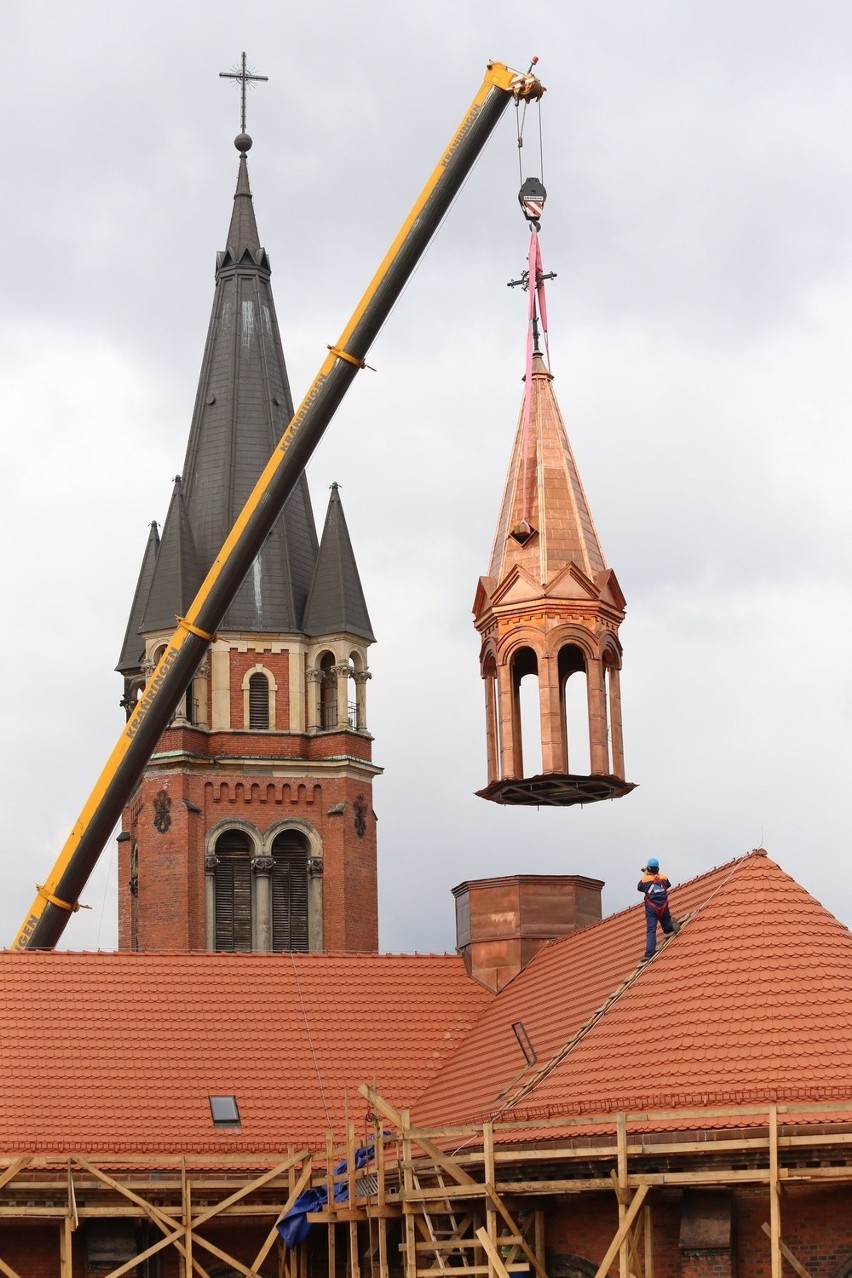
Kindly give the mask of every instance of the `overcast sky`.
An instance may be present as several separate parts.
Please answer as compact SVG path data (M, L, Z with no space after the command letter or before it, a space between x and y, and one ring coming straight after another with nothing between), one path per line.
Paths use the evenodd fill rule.
M273 285L294 397L300 399L477 89L489 56L523 69L539 54L546 205L541 242L548 292L554 384L607 557L628 599L622 679L627 777L640 787L621 801L562 811L497 808L473 796L486 782L483 698L470 603L487 563L522 390L526 296L505 286L522 269L528 234L517 205L518 153L510 108L371 354L379 373L360 375L308 470L319 525L332 481L338 481L375 631L368 714L375 741L382 948L443 951L455 943L451 888L464 879L517 872L582 873L604 879L607 913L633 903L639 869L653 852L678 882L760 845L848 925L852 920L849 824L852 610L850 586L850 320L852 316L852 9L847 2L636 0L460 0L269 3L258 0L146 0L145 5L32 0L5 8L0 88L6 192L0 210L4 262L0 324L3 693L0 942L10 944L123 726L117 661L149 522L164 519L173 477L181 469L212 296L215 253L224 246L237 170L238 88L218 78L247 52L250 67L270 79L249 94L250 173L260 234L273 262ZM110 844L62 941L73 949L115 946L116 846ZM539 176L537 124L529 117L524 174Z

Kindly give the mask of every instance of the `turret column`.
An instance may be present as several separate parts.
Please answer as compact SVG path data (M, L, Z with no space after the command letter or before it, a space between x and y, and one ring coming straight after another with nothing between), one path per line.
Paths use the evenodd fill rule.
M590 737L590 769L592 775L608 775L610 771L607 744L606 701L603 666L600 658L593 658L587 661L587 690Z
M519 730L519 716L516 696L512 684L510 671L504 663L497 667L499 716L500 765L502 778L517 777L522 775L521 750L516 746L516 726Z
M609 712L611 729L612 773L618 777L623 777L625 772L624 761L620 683L620 671L616 666L612 665L607 668L609 675Z
M499 760L496 705L497 695L497 681L496 674L493 670L482 676L485 695L486 719L487 769L489 783L499 779Z
M253 858L251 865L255 883L255 918L253 948L256 952L270 952L272 948L272 914L271 877L275 862L271 856L260 856Z
M567 768L563 729L563 717L556 657L548 656L540 656L538 660L542 767L542 773L566 772Z
M353 678L356 689L356 729L360 731L367 731L366 692L366 682L372 678L371 672L366 670L354 672Z
M320 700L323 675L321 671L311 667L307 672L307 723L306 727L308 733L316 733L320 725Z
M333 672L336 677L337 701L337 728L342 730L348 728L348 703L350 667L348 663L340 663L333 667Z
M205 916L206 948L210 953L216 950L216 896L215 871L219 863L216 854L210 854L205 857Z

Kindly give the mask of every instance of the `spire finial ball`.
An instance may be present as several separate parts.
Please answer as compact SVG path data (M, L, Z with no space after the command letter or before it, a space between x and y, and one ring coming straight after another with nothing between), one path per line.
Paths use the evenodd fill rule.
M244 154L252 147L252 138L246 132L241 132L234 140L234 144L237 150Z

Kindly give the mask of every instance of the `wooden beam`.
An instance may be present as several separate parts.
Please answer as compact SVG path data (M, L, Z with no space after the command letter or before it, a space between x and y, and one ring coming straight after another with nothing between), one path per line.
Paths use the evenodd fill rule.
M596 1272L595 1278L604 1278L613 1260L618 1253L625 1238L648 1193L649 1186L645 1184L638 1189L603 1259Z
M253 1268L259 1270L262 1264L278 1237L278 1225L288 1214L292 1209L296 1200L305 1188L311 1176L312 1168L312 1162L308 1159L298 1180L291 1190L286 1201L253 1263Z
M769 1113L769 1171L770 1223L771 1227L770 1242L771 1250L770 1254L772 1278L782 1278L782 1257L779 1244L781 1228L780 1215L780 1190L778 1176L778 1148L777 1107L772 1104Z
M20 1171L29 1166L33 1160L29 1157L22 1157L13 1161L0 1175L0 1189L4 1188L10 1182L17 1177Z
M440 1149L421 1133L416 1133L403 1126L405 1118L387 1102L382 1099L376 1091L366 1085L362 1085L358 1090L370 1103L373 1108L384 1115L401 1131L407 1134L425 1154L436 1162L459 1184L475 1184L474 1179L461 1169L454 1160Z
M779 1238L779 1247L783 1256L788 1262L798 1276L798 1278L811 1278L810 1274L783 1241ZM761 1227L764 1233L771 1238L771 1227L769 1223L763 1223Z
M487 1256L489 1261L489 1266L499 1278L509 1278L509 1274L504 1265L499 1252L489 1236L487 1230L479 1227L476 1231L476 1236Z
M182 1190L182 1209L184 1225L184 1264L188 1276L192 1274L192 1233L191 1220L192 1216L191 1197L191 1188L189 1179L186 1173L186 1161L184 1157L181 1168Z
M250 1182L244 1185L217 1205L208 1208L192 1220L192 1226L193 1230L250 1194L286 1172L293 1163L306 1160L310 1157L308 1150L302 1150L299 1154L289 1157Z
M61 1278L73 1278L73 1236L70 1217L66 1217L59 1226L60 1271Z
M0 1272L7 1278L21 1278L21 1275L14 1270L5 1262L0 1257Z
M652 1207L650 1203L646 1203L643 1209L644 1225L644 1278L654 1278L653 1237L653 1220Z
M513 1233L518 1236L521 1249L535 1271L539 1278L548 1278L546 1271L537 1257L524 1238L523 1231L512 1217L503 1201L497 1193L496 1188L488 1183L485 1188L489 1198L493 1201L498 1212Z

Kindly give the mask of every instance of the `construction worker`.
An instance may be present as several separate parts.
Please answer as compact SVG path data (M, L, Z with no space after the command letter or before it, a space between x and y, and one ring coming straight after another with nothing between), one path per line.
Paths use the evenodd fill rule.
M646 944L643 963L654 956L656 948L656 931L658 922L662 927L663 931L667 936L678 930L671 916L668 901L668 893L671 885L669 879L661 873L659 860L655 857L650 857L642 872L642 877L638 884L638 889L645 897Z

